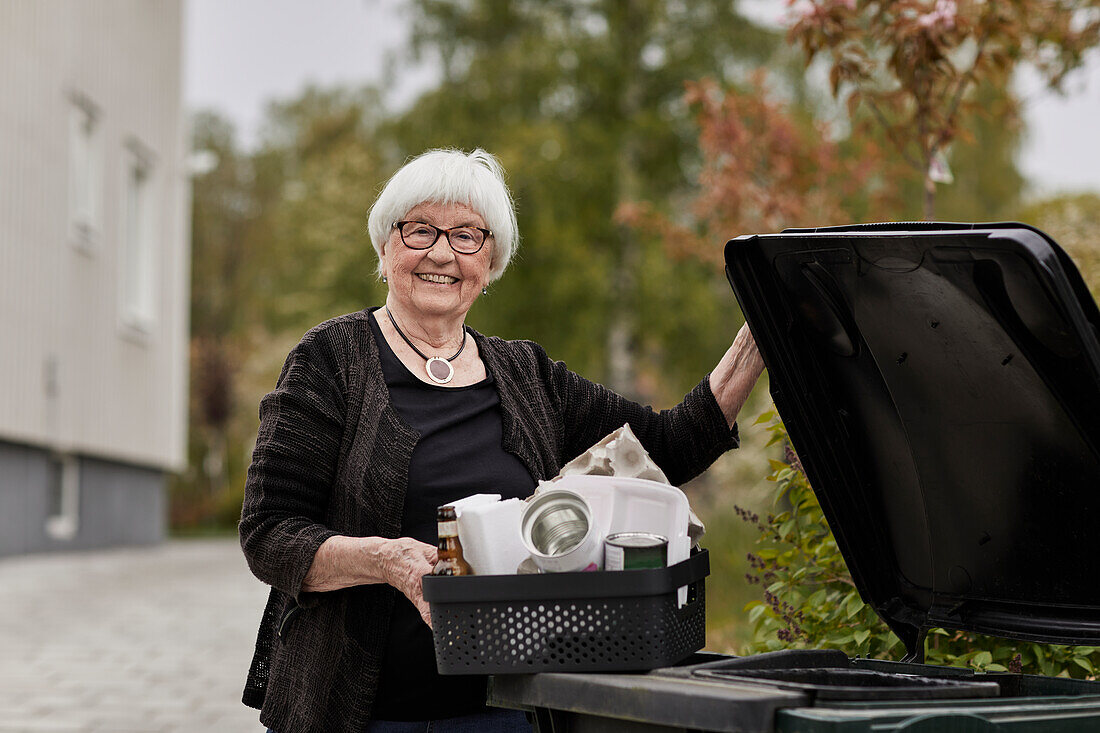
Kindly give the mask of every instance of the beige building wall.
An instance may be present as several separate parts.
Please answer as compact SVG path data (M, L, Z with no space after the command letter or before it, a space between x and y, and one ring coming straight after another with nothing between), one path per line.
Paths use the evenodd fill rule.
M180 0L3 0L0 4L0 440L170 470L182 469L186 458L189 268L189 183L185 170L186 134L182 102L182 4ZM80 167L87 174L74 185L74 142L89 143Z

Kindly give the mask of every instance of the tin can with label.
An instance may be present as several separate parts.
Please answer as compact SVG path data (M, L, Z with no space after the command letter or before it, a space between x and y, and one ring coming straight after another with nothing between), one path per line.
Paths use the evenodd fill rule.
M660 535L642 532L622 532L608 535L604 545L605 550L604 565L605 570L624 570L662 568L667 565L668 539Z

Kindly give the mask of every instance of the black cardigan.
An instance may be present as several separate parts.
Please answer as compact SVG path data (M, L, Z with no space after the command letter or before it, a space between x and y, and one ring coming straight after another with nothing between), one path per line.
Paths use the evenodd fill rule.
M410 458L419 435L403 422L390 403L368 317L373 308L326 321L309 331L289 354L275 389L261 400L259 433L247 477L239 532L243 550L253 574L273 587L261 623L243 703L261 709L260 722L276 730L301 732L363 729L370 717L396 589L382 583L322 593L301 592L301 585L319 546L332 535L398 537ZM574 373L531 341L508 341L472 332L483 362L495 378L500 397L504 448L518 457L536 481L554 477L562 465L626 422L673 484L680 485L702 472L722 453L737 445L736 425L731 432L705 378L674 408L656 413Z

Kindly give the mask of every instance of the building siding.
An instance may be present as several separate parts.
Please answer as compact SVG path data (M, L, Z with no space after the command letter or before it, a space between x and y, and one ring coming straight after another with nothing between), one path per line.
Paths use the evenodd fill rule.
M86 550L119 545L147 545L163 541L167 530L167 511L165 499L165 474L161 471L118 462L86 457L78 459L78 471L80 475L79 522L76 532L70 539L56 539L45 532L49 511L48 479L50 454L47 450L0 441L0 556L33 552L68 550Z
M7 443L80 455L86 479L92 481L98 465L147 467L160 472L183 469L186 459L189 262L189 182L185 171L186 131L181 101L182 7L181 1L107 0L102 2L9 0L0 4L0 438ZM147 335L124 325L121 312L125 186L128 155L137 147L149 158L154 218L156 323ZM69 228L69 119L75 98L89 99L96 109L101 158L98 238L91 248L74 247ZM33 502L28 496L0 498L0 502ZM33 485L29 467L21 475Z

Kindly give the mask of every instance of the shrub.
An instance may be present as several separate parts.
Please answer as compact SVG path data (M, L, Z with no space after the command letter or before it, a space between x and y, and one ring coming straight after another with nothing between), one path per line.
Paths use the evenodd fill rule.
M761 591L762 598L744 606L755 629L749 651L759 652L788 648L836 648L852 656L897 660L904 654L901 642L859 595L817 499L791 446L784 426L773 410L760 416L756 424L769 423L770 445L784 444L784 461L772 460L769 480L774 482L773 512L762 518L752 511L736 507L737 516L759 529L755 549L747 555L749 570L745 579ZM984 671L1019 671L1054 676L1095 679L1100 662L1100 647L1049 645L993 638L962 631L931 629L925 643L926 663L965 666Z

